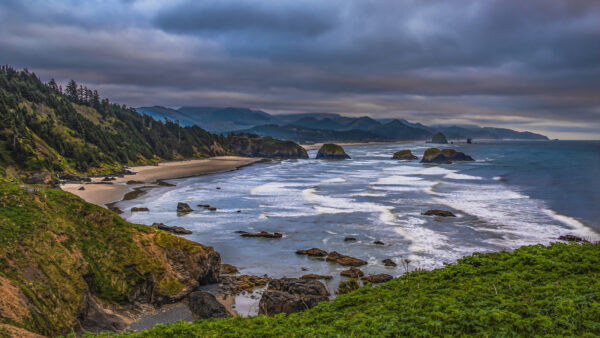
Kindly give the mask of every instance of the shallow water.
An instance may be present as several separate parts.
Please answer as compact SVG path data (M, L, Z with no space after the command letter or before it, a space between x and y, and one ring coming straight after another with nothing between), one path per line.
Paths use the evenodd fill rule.
M316 247L357 257L368 261L370 265L360 268L368 274L385 272L396 276L405 272L400 260L407 258L411 261L409 268L433 269L470 253L513 249L523 245L552 242L560 235L569 233L598 239L600 190L600 142L489 142L469 145L447 145L473 156L476 162L436 166L390 159L393 151L410 148L419 158L430 145L419 144L348 146L345 151L353 158L345 161L291 160L249 166L236 171L170 181L178 186L153 189L138 199L118 203L123 211L135 206L147 206L151 211L123 214L129 221L146 224L157 222L182 226L194 232L186 238L214 247L221 255L223 262L235 265L244 274L296 277L309 273L333 275L327 286L332 291L337 285L342 266L294 254L296 250ZM285 235L281 239L242 238L235 230L280 232ZM458 216L446 219L420 215L428 209L449 209ZM197 211L184 216L177 216L176 202L187 202ZM387 258L395 259L399 267L384 267L381 261ZM196 204L208 204L217 207L217 211L207 211ZM357 242L343 242L346 236L357 237ZM384 245L372 244L376 240L383 241ZM312 159L317 151L309 151Z

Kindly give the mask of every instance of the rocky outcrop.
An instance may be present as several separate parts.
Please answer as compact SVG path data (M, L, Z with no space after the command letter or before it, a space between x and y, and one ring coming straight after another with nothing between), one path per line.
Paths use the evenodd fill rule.
M447 144L448 142L445 135L443 133L439 132L432 136L432 138L431 143L440 144Z
M383 274L368 275L370 276L363 277L360 279L364 282L375 283L375 284L380 283L384 283L393 279L393 276L386 274L381 273Z
M381 240L377 240L373 242L373 244L380 245L384 245L384 242L380 241Z
M273 279L265 275L266 276L261 277L250 275L241 275L239 276L220 276L220 280L221 286L220 288L222 293L228 295L236 295L244 291L249 292L256 288L263 287Z
M421 214L423 215L432 216L451 217L456 217L452 212L444 210L434 209L430 209L432 210L428 210L425 212Z
M581 242L585 243L589 242L589 241L581 237L570 234L566 234L568 235L562 235L557 238L560 240L571 242Z
M391 259L385 259L381 262L385 265L383 266L394 267L398 265Z
M335 160L344 159L350 159L350 156L345 153L344 149L340 146L336 144L331 143L327 143L322 146L319 150L316 156L316 159L337 159Z
M33 173L31 174L27 177L23 179L23 182L27 184L48 184L52 183L56 181L54 177L50 172L46 171L42 171L42 172Z
M307 159L308 155L305 149L294 142L290 141L284 141L268 137L238 136L234 136L231 140L228 146L238 154L243 156L269 158L294 159Z
M242 237L254 237L273 238L282 238L283 235L282 234L277 232L271 233L264 231L259 232L257 233L253 233L242 231L240 231Z
M239 272L238 268L232 265L228 264L221 264L220 269L220 274L229 274L231 275L236 274Z
M458 152L452 149L446 149L442 150L435 148L428 148L425 152L420 162L423 163L448 164L459 161L473 161L473 158L461 152Z
M229 317L230 315L224 305L219 302L213 294L203 291L195 291L189 295L189 302L188 307L195 317L200 319L215 318L222 318Z
M315 280L319 279L330 280L334 277L330 275L329 275L307 274L302 276L301 275L300 279L307 280Z
M354 267L349 268L351 269L341 271L340 274L341 276L353 278L358 278L364 276L364 272L359 269Z
M316 257L325 257L329 254L326 251L318 248L313 248L309 249L303 250L298 250L297 249L296 254L301 255L306 255Z
M179 226L170 226L166 225L163 223L153 223L152 226L158 229L162 230L176 234L192 234L192 231L191 231Z
M180 213L188 213L193 211L189 205L187 203L179 202L177 205L177 212Z
M345 242L352 241L356 241L357 239L353 237L345 237L344 240Z
M325 260L329 261L334 262L344 266L360 266L365 265L368 263L366 261L353 257L341 254L337 252L334 251L329 253Z
M131 210L131 212L146 212L150 210L146 207L132 207Z
M402 151L395 152L393 155L392 159L401 160L416 160L419 158L418 157L412 154L411 150L400 150Z
M321 301L328 300L330 294L322 283L315 280L307 280L292 278L283 278L270 281L267 289L263 294L259 303L259 314L274 315L280 313L293 313L303 311L315 306Z

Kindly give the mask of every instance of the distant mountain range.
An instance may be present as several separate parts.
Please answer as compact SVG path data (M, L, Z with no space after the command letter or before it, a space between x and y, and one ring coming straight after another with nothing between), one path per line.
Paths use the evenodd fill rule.
M373 119L367 116L359 117L348 117L331 113L316 113L277 115L272 115L260 110L252 110L247 108L185 107L175 109L158 106L137 108L138 112L160 119L178 120L182 125L197 125L206 130L217 133L242 132L305 143L330 141L347 142L414 140L427 140L438 131L444 133L449 140L472 139L511 139L548 140L546 136L529 132L522 132L501 128L481 127L474 125L437 125L427 126L420 123L412 123L402 119Z

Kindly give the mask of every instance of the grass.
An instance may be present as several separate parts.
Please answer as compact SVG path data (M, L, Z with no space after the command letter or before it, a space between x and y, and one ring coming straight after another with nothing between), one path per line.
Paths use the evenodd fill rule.
M340 296L332 302L323 302L313 309L298 314L241 318L199 320L193 323L183 322L158 325L148 331L123 333L124 337L247 337L288 336L293 337L316 336L499 336L600 336L600 244L568 244L556 243L549 246L540 245L523 247L512 252L500 252L468 256L451 265L431 271L413 272L374 288L368 286Z

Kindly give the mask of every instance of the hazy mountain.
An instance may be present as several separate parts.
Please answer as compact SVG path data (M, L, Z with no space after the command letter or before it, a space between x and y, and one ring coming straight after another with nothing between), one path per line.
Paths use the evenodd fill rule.
M420 123L412 123L404 119L374 119L367 116L359 117L348 117L332 113L310 113L279 115L271 115L263 111L244 108L190 107L183 107L175 109L156 106L138 108L139 111L160 119L179 120L182 125L197 125L212 132L223 133L234 131L241 131L290 140L299 140L303 142L338 141L370 141L393 140L429 140L434 133L443 132L449 140L470 139L527 139L546 140L545 136L529 132L518 132L510 129L482 127L469 124L442 124L427 126Z

